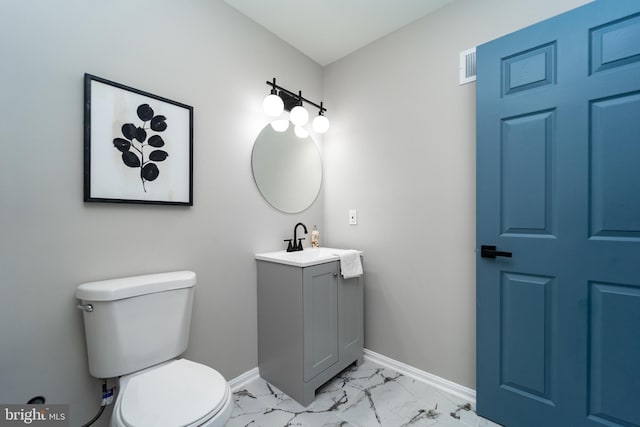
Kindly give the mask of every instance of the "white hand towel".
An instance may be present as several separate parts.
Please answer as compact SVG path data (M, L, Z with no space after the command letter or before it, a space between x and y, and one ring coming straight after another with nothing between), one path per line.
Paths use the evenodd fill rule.
M345 250L339 252L340 260L341 272L342 276L346 279L358 277L363 275L363 270L359 252L355 250Z

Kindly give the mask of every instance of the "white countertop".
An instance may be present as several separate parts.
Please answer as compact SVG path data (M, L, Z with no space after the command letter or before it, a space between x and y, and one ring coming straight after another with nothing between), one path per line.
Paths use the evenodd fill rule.
M339 254L345 249L340 249L321 247L319 248L306 248L301 251L291 252L287 252L284 250L273 252L255 254L255 259L260 260L300 267L305 267L340 260ZM362 252L358 251L360 254L362 257Z

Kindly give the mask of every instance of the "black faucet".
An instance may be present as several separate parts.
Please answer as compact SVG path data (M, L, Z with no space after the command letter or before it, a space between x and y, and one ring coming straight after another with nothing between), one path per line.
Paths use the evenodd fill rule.
M308 232L306 226L302 223L297 223L294 228L294 233L293 242L292 244L292 239L286 239L289 243L287 248L287 252L301 251L303 250L302 241L306 238L297 238L297 230L298 226L302 226L304 230L304 233L307 234Z

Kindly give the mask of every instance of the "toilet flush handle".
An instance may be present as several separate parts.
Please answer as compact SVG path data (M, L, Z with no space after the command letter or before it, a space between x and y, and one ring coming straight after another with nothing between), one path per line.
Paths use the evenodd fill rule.
M95 309L94 308L92 304L79 304L78 303L77 308L85 312L91 312Z

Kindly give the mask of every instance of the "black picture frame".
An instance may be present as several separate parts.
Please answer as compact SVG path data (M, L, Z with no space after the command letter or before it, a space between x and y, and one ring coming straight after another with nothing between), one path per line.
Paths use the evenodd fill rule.
M86 73L84 79L84 202L104 202L193 206L193 107Z

